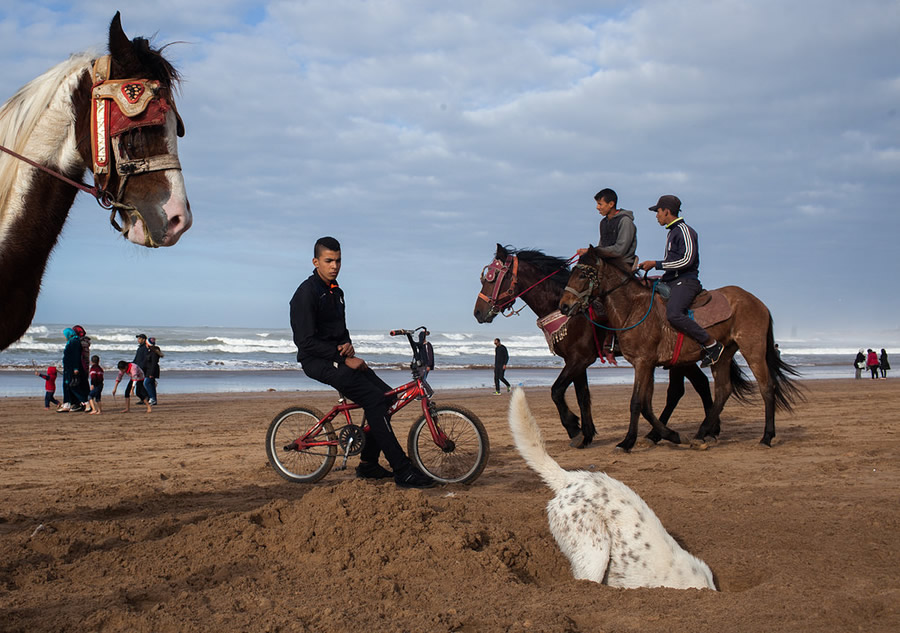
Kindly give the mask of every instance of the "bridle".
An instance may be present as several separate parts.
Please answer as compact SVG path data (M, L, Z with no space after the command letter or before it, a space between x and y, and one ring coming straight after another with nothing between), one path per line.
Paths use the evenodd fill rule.
M144 224L145 246L152 247L160 246L153 238L146 222L137 208L122 201L129 178L134 175L181 168L178 156L167 153L143 158L130 158L122 135L131 130L144 127L165 125L167 111L171 109L175 112L179 136L183 135L183 124L173 104L160 94L161 83L157 80L139 79L109 80L111 57L107 55L96 60L92 69L91 118L91 139L92 167L95 183L93 187L70 179L58 172L0 145L0 150L52 176L93 196L102 208L111 209L110 224L121 233L126 232L115 220L116 213L120 211L128 215L134 225L139 221ZM107 190L112 167L120 177L115 193Z
M597 269L593 266L579 263L574 266L574 270L579 270L588 280L588 285L586 289L579 292L567 285L565 291L575 296L576 300L574 306L580 312L586 312L593 299L602 299L625 285L630 281L635 280L634 275L626 274L620 283L608 289L602 289L594 296L595 287L599 288L600 281ZM647 312L638 322L633 325L621 328L613 328L596 322L590 315L585 315L594 325L605 330L616 331L626 331L637 327L648 317L652 310L658 280L654 280L649 307Z
M508 255L503 263L496 258L484 268L481 274L481 283L494 283L490 298L481 291L477 296L487 302L490 307L487 316L489 318L501 313L508 308L511 308L518 296L515 292L515 287L517 283L518 259L515 255ZM502 280L511 271L511 281L509 287L505 292L501 292Z
M518 315L524 307L516 311L511 309L517 299L532 289L563 270L562 268L547 275L520 292L516 293L518 265L518 256L508 255L504 263L495 258L491 263L483 269L481 276L482 284L494 282L493 289L490 298L481 291L477 296L489 304L489 310L485 318L491 318L499 313L507 317ZM501 293L500 289L505 275L509 272L512 268L512 279L508 289ZM567 260L566 264L570 263L578 257L577 253Z

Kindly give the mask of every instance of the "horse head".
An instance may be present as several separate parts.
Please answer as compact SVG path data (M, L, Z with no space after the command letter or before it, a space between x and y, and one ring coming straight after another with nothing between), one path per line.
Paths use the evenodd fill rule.
M491 323L495 316L514 303L515 299L516 272L518 263L514 255L510 254L507 249L498 243L495 257L482 271L480 279L482 286L477 298L474 310L474 316L479 323Z
M132 242L152 247L173 245L192 224L192 216L177 152L177 137L184 136L184 125L177 111L173 96L178 79L177 70L144 38L129 40L122 28L118 11L109 26L109 56L97 60L93 70L90 115L91 133L88 151L98 187L103 191L101 202L112 209L110 220ZM114 221L117 213L122 223L121 227Z
M584 311L600 291L600 279L604 265L604 261L593 246L589 246L588 250L580 257L578 262L573 268L564 291L560 298L559 309L564 314L570 316Z

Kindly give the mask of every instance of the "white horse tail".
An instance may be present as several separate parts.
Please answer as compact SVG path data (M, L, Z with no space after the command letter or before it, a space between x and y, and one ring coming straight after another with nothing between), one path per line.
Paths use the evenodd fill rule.
M512 395L509 411L508 421L516 447L523 458L539 475L554 492L558 492L567 486L569 482L568 473L547 453L543 438L537 423L528 406L524 391L520 388L516 388Z

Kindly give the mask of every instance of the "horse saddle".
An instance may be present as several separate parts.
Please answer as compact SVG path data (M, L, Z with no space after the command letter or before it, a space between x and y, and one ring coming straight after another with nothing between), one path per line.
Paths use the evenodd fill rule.
M732 316L733 311L724 294L716 290L702 290L695 298L688 309L688 313L698 325L705 328L721 322Z

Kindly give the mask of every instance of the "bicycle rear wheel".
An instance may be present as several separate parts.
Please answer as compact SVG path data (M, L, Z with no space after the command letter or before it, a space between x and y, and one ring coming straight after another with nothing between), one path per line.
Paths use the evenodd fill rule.
M330 422L326 422L315 436L303 438L307 433L317 425L323 415L314 409L303 407L291 407L279 413L270 423L266 437L266 452L270 464L279 475L288 481L300 483L313 483L319 481L332 469L337 453L337 444L310 447L307 449L297 450L295 441L301 438L320 441L336 441L337 437Z
M440 483L470 483L479 477L486 466L490 451L488 436L483 424L473 413L461 407L450 405L437 407L433 419L437 426L452 441L452 446L445 450L436 445L432 437L425 416L421 416L411 427L408 438L408 451L410 458L418 468Z

